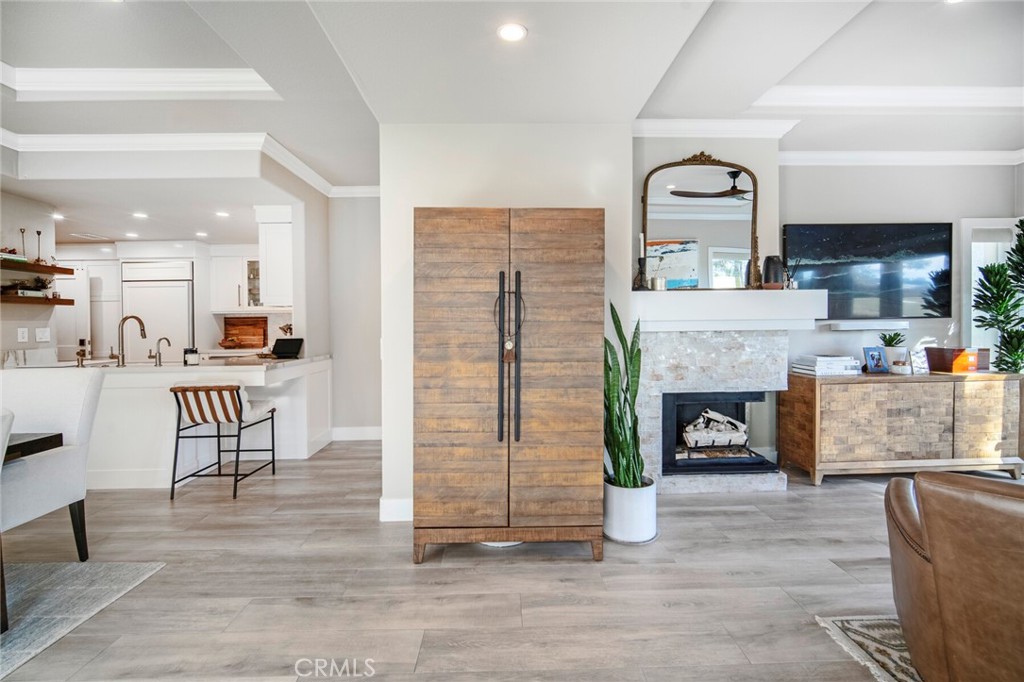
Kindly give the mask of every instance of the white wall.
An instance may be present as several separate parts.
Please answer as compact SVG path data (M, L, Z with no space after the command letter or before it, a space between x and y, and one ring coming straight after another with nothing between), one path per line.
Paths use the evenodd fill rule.
M333 374L333 408L332 423L335 440L379 439L381 428L381 279L380 200L376 197L363 198L336 198L329 201L330 254L331 347Z
M261 177L295 197L296 203L292 205L294 299L292 320L296 337L304 338L303 355L308 358L330 353L330 326L328 239L328 199L269 157L262 156Z
M1018 217L1024 217L1024 164L1020 164L1015 167L1016 186L1015 191L1016 198L1014 215Z
M0 246L16 248L19 254L26 255L31 261L40 256L49 263L55 254L55 227L51 215L54 210L52 206L3 191L0 195ZM9 351L40 348L56 348L56 330L53 318L54 307L34 305L4 304L0 326L0 359ZM51 341L47 342L35 342L35 328L49 328ZM29 343L17 343L17 331L18 327L29 328ZM23 253L20 228L25 228L25 249ZM23 273L24 278L29 279L35 276L30 273ZM22 275L5 272L5 277ZM37 237L37 229L43 233Z
M606 220L606 294L627 317L632 273L630 257L637 232L631 229L631 184L632 166L631 132L629 124L601 125L381 125L381 258L382 410L383 450L381 520L411 520L413 416L413 209L418 206L551 207L604 207Z

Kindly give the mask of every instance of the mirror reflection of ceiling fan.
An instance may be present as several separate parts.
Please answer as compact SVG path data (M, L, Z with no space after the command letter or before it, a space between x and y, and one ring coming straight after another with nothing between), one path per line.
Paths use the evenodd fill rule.
M671 190L670 193L675 196L686 198L734 198L741 201L752 201L747 195L751 194L752 190L741 189L737 187L737 181L742 172L738 170L731 170L726 173L732 181L732 186L728 189L716 192L708 192L685 190Z

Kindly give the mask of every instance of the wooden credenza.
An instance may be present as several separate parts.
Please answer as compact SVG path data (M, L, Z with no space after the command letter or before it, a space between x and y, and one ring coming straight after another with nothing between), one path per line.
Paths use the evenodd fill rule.
M414 562L422 562L427 543L526 541L590 541L595 561L603 557L603 483L604 214L602 209L416 208L414 219ZM512 343L513 353L506 356L504 341Z
M907 472L923 470L967 471L972 470L1007 470L1015 479L1020 477L1022 468L1020 433L1021 415L1020 390L1022 375L990 373L813 377L790 373L788 390L778 395L778 446L780 467L790 463L808 472L817 486L825 475Z

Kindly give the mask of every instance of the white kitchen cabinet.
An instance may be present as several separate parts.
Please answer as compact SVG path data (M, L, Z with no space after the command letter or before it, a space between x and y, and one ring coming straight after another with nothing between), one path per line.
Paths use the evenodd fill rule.
M193 280L193 266L192 261L144 261L132 262L124 261L122 265L122 274L121 278L123 282L132 281L157 281L180 280Z
M210 310L216 313L244 311L250 311L261 306L261 289L260 266L258 259L239 256L213 256L210 261Z
M63 298L74 300L74 306L59 306L55 308L53 320L56 331L58 361L74 360L79 347L84 347L88 353L92 347L91 317L90 286L88 269L80 264L75 264L73 275L54 275L54 289Z
M193 316L192 281L128 281L123 284L122 301L124 315L138 315L146 325L147 339L142 339L135 321L128 321L125 330L125 349L127 362L146 362L150 349L155 349L159 337L167 337L170 343L163 348L165 362L170 363L181 359L183 349L193 345Z
M259 228L259 255L260 297L262 306L279 306L290 307L293 303L292 231L291 223L260 223Z

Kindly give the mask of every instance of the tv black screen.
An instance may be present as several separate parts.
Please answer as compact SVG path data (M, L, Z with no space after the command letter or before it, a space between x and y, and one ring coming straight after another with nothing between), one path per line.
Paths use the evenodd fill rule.
M952 223L906 223L902 224L788 224L783 226L783 258L790 275L801 289L828 289L828 319L942 318L951 316L951 273Z

